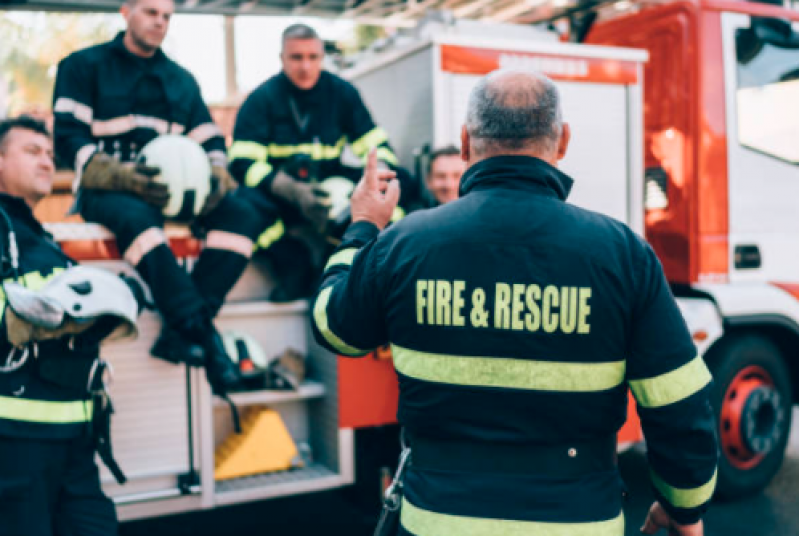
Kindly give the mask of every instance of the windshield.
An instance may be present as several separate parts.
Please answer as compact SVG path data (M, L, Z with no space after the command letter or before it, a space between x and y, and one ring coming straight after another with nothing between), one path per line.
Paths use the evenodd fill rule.
M737 101L739 142L749 148L795 164L799 164L799 48L783 48L767 43L750 41L746 46L741 46L742 41L748 41L746 33L751 30L739 30L737 53Z

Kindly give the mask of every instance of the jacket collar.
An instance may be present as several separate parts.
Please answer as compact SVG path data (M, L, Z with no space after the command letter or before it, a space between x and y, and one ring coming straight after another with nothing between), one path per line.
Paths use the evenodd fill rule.
M492 188L507 188L541 192L545 195L554 196L563 201L567 198L573 185L573 180L561 171L540 159L533 157L514 155L492 157L482 160L471 166L462 177L459 192L461 197L473 190Z
M160 47L158 48L153 56L149 58L142 58L130 52L124 44L125 31L120 31L110 43L112 50L132 60L141 65L154 65L166 59L166 55Z
M21 220L35 229L38 233L47 234L39 221L35 217L32 210L22 198L10 195L0 192L0 206L8 215L13 220ZM0 223L0 230L2 226Z

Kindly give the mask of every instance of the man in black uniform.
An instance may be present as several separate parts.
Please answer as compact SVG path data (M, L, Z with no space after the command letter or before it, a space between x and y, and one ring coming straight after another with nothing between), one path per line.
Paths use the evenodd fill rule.
M289 26L283 33L281 54L282 72L269 79L251 93L239 110L234 130L234 141L229 152L231 174L247 188L238 192L258 207L263 231L257 245L262 250L267 250L277 276L282 283L271 296L274 301L286 301L309 295L315 274L310 255L300 241L283 236L287 227L309 222L321 233L325 234L332 202L319 184L332 177L344 177L354 184L360 175L364 159L370 149L377 148L377 158L387 167L396 168L399 161L389 145L387 133L374 123L357 90L348 82L322 68L325 45L313 29L303 24ZM410 176L400 169L408 203L417 191ZM355 155L348 166L342 161L347 144ZM398 210L395 220L404 214ZM407 207L405 197L400 206Z
M353 221L336 253L330 258L312 308L316 340L337 353L356 356L390 341L400 384L399 420L409 435L412 455L405 476L401 517L402 533L420 536L450 535L565 534L572 536L623 536L622 496L625 491L615 466L615 435L625 420L628 387L637 399L657 497L644 528L648 535L666 527L677 536L702 536L701 518L714 491L718 447L708 395L711 376L698 354L653 250L626 226L610 218L565 203L573 181L555 167L566 151L571 131L561 119L558 91L549 79L529 72L496 72L480 80L470 96L461 153L470 166L462 178L459 200L411 215L381 233L399 193L390 173L369 167L351 199Z
M69 339L62 336L78 332L68 326L20 338L22 320L9 305L4 291L0 340L0 453L0 536L115 536L117 523L114 505L102 493L95 459L96 439L90 431L99 429L100 421L91 422L99 407L89 390L100 379L95 372L103 367L99 357L99 339L87 339L88 331ZM2 279L12 278L32 290L37 290L74 263L59 248L34 217L32 209L51 190L54 174L52 142L43 124L30 118L19 118L0 122L0 208L9 219L0 221L0 240L2 252ZM19 269L10 271L9 260L15 256L9 240L9 224L13 229L19 254ZM105 296L112 300L123 297Z
M62 161L75 167L79 209L85 220L102 224L114 233L124 258L135 266L149 286L165 321L165 329L152 354L173 362L185 361L193 365L205 364L213 390L219 395L239 382L238 373L226 353L213 323L227 293L245 269L259 231L255 211L248 202L227 193L235 184L226 170L225 140L213 122L194 78L160 50L174 7L173 0L130 0L121 7L128 27L112 41L74 53L59 64L54 97L56 152ZM190 277L178 263L169 247L163 230L164 220L161 209L168 201L167 187L149 179L158 170L134 164L139 150L159 134L184 134L201 144L209 156L218 185L193 227L205 235L204 249Z

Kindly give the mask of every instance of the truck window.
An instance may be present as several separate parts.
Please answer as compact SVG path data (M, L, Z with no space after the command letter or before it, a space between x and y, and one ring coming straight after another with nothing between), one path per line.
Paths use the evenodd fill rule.
M736 36L737 74L737 92L738 136L740 145L794 164L799 164L799 78L799 49L781 47L760 41L753 37L751 29L739 29Z

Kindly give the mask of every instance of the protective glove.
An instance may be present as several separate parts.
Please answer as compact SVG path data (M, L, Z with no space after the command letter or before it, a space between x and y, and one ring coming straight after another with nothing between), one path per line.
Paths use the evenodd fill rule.
M95 323L95 319L78 321L67 316L59 327L48 327L35 324L31 321L21 317L7 304L4 314L4 322L8 341L15 347L21 348L34 341L41 341L51 339L57 339L66 336L80 334L92 327Z
M306 183L295 180L282 170L275 175L271 185L271 190L273 194L298 208L303 216L312 223L315 229L321 233L325 231L331 207L331 201L327 192L315 184Z
M213 184L211 193L206 200L205 204L202 209L200 215L205 216L214 210L222 200L226 194L234 190L238 187L238 183L233 178L228 171L226 167L218 166L212 166L212 178Z
M81 188L111 191L124 191L134 193L147 202L157 207L162 208L168 204L170 195L166 184L156 182L152 179L160 173L160 169L140 163L132 166L123 164L109 155L97 151L89 161L83 171L80 183Z

